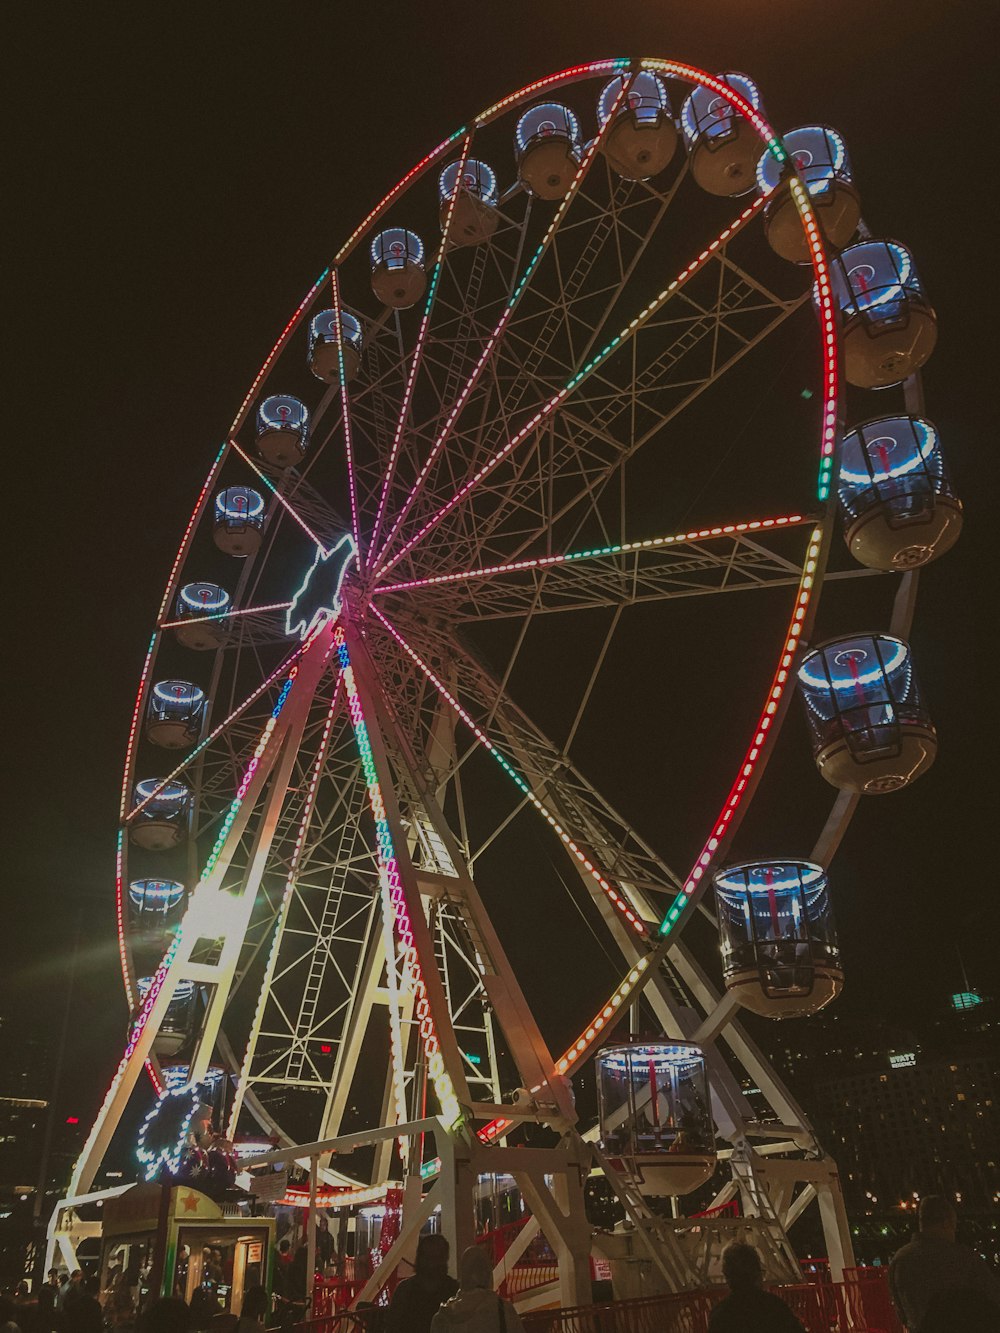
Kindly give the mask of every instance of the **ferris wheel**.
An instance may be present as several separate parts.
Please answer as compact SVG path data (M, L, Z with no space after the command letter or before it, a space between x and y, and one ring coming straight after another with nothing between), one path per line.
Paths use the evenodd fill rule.
M123 984L133 1014L125 1051L73 1179L72 1194L88 1191L145 1067L158 1103L214 1079L220 1127L233 1139L249 1124L286 1146L332 1139L356 1124L402 1125L433 1113L480 1145L513 1142L526 1122L567 1131L578 1123L570 1078L597 1053L604 1096L639 1115L630 1078L639 1061L648 1133L645 1186L676 1198L707 1182L723 1153L733 1173L717 1197L750 1199L779 1236L817 1199L834 1260L850 1263L850 1238L835 1172L802 1111L737 1021L741 1006L773 1018L812 1012L835 997L844 981L826 871L860 796L901 788L931 765L937 745L906 641L919 566L948 549L962 524L935 427L923 415L917 372L934 347L935 320L907 248L868 234L845 141L824 125L774 135L751 79L657 59L584 64L535 82L489 107L422 158L348 237L284 326L210 465L171 567L131 714L117 847L117 920ZM641 612L669 644L675 615L686 625L662 667L686 710L710 707L690 615L725 621L740 591L767 602L766 686L745 720L745 753L704 816L692 865L672 870L670 838L638 830L573 751L609 706L601 675L623 621ZM532 819L550 840L564 885L618 963L614 985L581 975L551 1023L531 1010L480 886L502 882L512 839ZM821 775L839 790L809 854L731 862L733 844L799 686ZM813 643L819 595L827 583L887 589L884 623L833 625L841 637ZM427 1167L414 1140L382 1140L366 1179L327 1169L339 1197ZM561 646L576 693L550 726L534 709ZM641 1002L664 1042L622 1045L619 1021ZM605 1162L627 1178L641 1153L604 1127ZM809 374L792 422L782 423L789 357ZM742 446L766 466L727 483L724 464ZM751 385L766 387L764 413L748 424ZM698 1133L682 1123L681 1103L704 1111ZM173 1159L152 1152L141 1159L151 1174ZM670 1086L663 1134L657 1079ZM721 953L705 954L706 920Z

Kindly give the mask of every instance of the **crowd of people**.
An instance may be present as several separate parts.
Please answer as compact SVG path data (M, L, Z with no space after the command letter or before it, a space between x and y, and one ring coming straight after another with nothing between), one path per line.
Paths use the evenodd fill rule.
M889 1291L899 1320L908 1333L1000 1333L1000 1280L990 1265L957 1240L957 1214L947 1198L929 1195L920 1202L918 1235L896 1253L889 1267ZM457 1281L449 1272L450 1248L445 1236L428 1233L419 1239L413 1274L397 1284L388 1306L357 1311L359 1324L375 1333L523 1333L523 1323L511 1304L494 1292L492 1264L487 1249L472 1245L460 1256ZM217 1303L208 1311L177 1296L156 1299L138 1316L134 1333L261 1333L267 1327L286 1327L307 1317L306 1288L307 1244L303 1237L293 1254L289 1240L279 1242L272 1300L262 1285L247 1289L239 1314L222 1312ZM0 1333L106 1333L106 1314L96 1296L97 1282L79 1271L64 1274L53 1268L34 1297L23 1281L12 1296L0 1297ZM723 1272L729 1293L712 1309L708 1333L805 1333L804 1327L780 1296L766 1290L760 1255L752 1246L736 1242L723 1251ZM323 1262L317 1235L317 1261Z

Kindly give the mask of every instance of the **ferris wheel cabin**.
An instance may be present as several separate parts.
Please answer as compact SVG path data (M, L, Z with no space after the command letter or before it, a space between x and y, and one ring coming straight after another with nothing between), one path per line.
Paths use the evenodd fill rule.
M129 886L129 898L138 913L147 916L164 916L181 901L184 895L184 886L179 881L145 878L132 881Z
M167 850L177 845L185 834L190 803L190 791L184 784L174 781L168 782L157 792L163 780L159 778L148 778L136 783L133 790L133 801L136 806L147 802L128 826L130 839L136 845L152 851Z
M843 138L834 130L820 125L794 129L784 136L784 143L807 190L824 236L837 249L846 246L856 233L860 219L860 198L854 185L852 169ZM761 157L757 169L757 180L761 193L774 192L764 211L764 226L768 242L778 255L792 262L808 264L810 255L801 218L792 194L782 182L783 167L769 151Z
M256 427L256 443L258 451L265 461L276 468L284 469L295 465L301 461L305 454L308 442L309 418L308 408L299 399L289 395L273 395L264 400L258 407Z
M692 1192L709 1179L715 1170L716 1160L705 1059L699 1046L666 1040L638 1041L603 1049L596 1056L600 1141L614 1168L637 1183L645 1195L676 1196Z
M377 234L372 243L370 251L372 269L371 286L377 299L392 309L405 309L411 307L423 296L426 286L423 243L414 232L399 227L388 229Z
M183 646L196 650L211 650L226 642L225 617L230 607L230 597L226 591L216 584L207 582L195 582L184 585L179 591L175 606L176 619L180 622L175 629L177 639Z
M199 686L180 680L166 680L155 684L151 692L147 713L146 734L150 742L167 749L182 749L197 741L205 714L206 696Z
M676 149L678 137L668 93L664 82L654 72L642 71L633 76L623 73L606 84L599 97L597 109L598 123L602 129L613 114L612 123L606 135L603 151L613 169L624 179L639 180L654 177L670 163ZM617 102L623 86L627 85L631 82L623 101Z
M570 189L580 161L580 132L578 119L570 109L558 103L548 102L529 108L517 122L515 133L515 149L519 179L533 196L550 201L562 199Z
M717 873L714 878L725 986L743 1007L772 1019L804 1016L820 1010L842 991L843 977L826 873L819 865L800 861L738 863Z
M962 525L962 506L955 494L945 466L937 430L929 421L914 417L883 417L860 425L847 435L842 444L838 489L839 506L845 526L845 539L854 558L871 569L900 570L924 565L948 551L958 539Z
M929 358L935 346L937 334L936 317L925 295L910 251L893 240L868 240L849 247L830 261L833 292L841 311L846 379L858 387L872 389L897 384L918 370Z
M193 981L183 980L178 983L173 997L168 1006L166 1015L153 1041L153 1049L156 1055L169 1057L175 1055L187 1039L192 1016L195 985ZM150 976L137 979L140 1007L148 993L153 980Z
M242 558L255 554L260 546L265 513L264 497L250 487L232 486L221 491L215 496L214 509L214 540L217 547L227 554Z
M467 159L463 169L460 161L451 163L443 169L439 177L440 221L443 232L447 224L451 201L454 195L454 206L447 240L457 246L480 244L489 239L496 230L499 220L497 209L498 190L495 173L486 163L473 159Z
M822 776L835 787L861 794L885 794L907 785L932 766L937 750L936 733L920 694L908 644L887 634L862 634L832 641L807 654L797 674L812 738L814 757Z
M336 312L329 308L314 316L309 325L308 361L309 369L315 377L328 384L340 385L341 342L338 337ZM363 335L360 323L354 316L346 312L341 312L340 327L343 337L342 347L344 380L349 383L356 377L360 369L363 346Z
M709 193L719 196L738 196L751 190L755 183L757 165L764 150L764 142L754 127L721 96L710 89L699 86L686 99L682 108L681 125L693 178L698 185ZM743 74L728 71L717 77L757 110L761 109L760 94L755 84Z

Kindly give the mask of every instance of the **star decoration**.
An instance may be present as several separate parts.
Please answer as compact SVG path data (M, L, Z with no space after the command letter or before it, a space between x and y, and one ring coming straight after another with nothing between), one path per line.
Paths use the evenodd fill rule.
M328 551L318 550L312 564L286 613L286 633L305 639L310 633L338 615L341 608L341 589L347 569L357 553L353 536L346 534Z

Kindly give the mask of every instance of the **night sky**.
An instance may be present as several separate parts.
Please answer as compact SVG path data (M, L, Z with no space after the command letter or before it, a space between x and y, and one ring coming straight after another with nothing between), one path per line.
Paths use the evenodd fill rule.
M670 56L751 74L779 131L820 120L841 130L852 153L868 224L911 245L940 321L940 343L924 374L928 415L939 426L967 519L960 546L923 576L913 644L942 745L936 766L911 790L863 803L833 868L848 978L842 1010L923 1023L960 984L959 946L972 984L996 993L995 684L988 647L996 611L995 214L989 195L997 174L993 6L725 0L703 5L491 2L357 7L338 3L78 5L64 3L19 9L7 51L9 164L4 215L16 228L6 254L10 386L5 394L8 566L4 1005L51 1032L64 994L78 903L85 907L65 1106L89 1120L119 1057L126 1015L114 943L113 848L122 756L135 686L159 597L194 496L239 401L286 318L343 237L419 156L484 106L533 78L581 60L629 54ZM805 755L801 720L789 726L744 851L808 850L829 794ZM664 800L679 801L677 778L651 766L628 788L627 741L609 707L605 767L607 793L655 840ZM732 769L705 752L692 761L682 814L691 821L674 862L697 844L730 784ZM730 665L741 617L719 598L696 667L704 681L729 695L741 686ZM676 704L640 656L631 686L661 730ZM759 695L747 688L740 712L749 731ZM561 986L571 962L550 968Z

